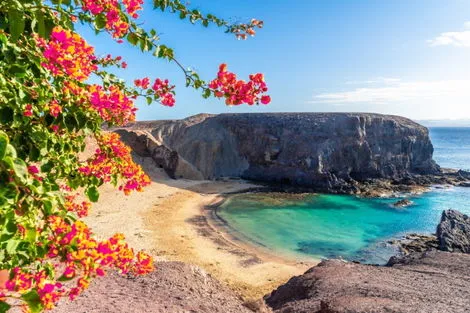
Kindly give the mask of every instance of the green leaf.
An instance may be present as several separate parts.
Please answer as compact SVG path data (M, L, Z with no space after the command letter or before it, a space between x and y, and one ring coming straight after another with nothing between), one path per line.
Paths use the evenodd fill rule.
M30 228L26 230L26 239L32 243L34 243L36 240L38 234L35 228Z
M17 64L13 64L10 68L10 73L14 74L15 76L20 78L25 76L26 74L26 68L21 66Z
M54 27L56 26L53 20L49 17L50 18L45 19L45 38L49 38L51 34Z
M86 193L91 202L97 202L99 198L99 192L96 186L90 186L86 191Z
M44 309L39 296L36 290L34 290L34 289L20 297L26 302L30 309L32 313L39 313Z
M69 0L52 0L51 2L54 4L59 4L59 5L61 4L66 5L70 5L71 1Z
M6 151L9 141L8 137L4 132L0 131L0 161L1 159L2 161L6 154Z
M16 250L21 241L17 240L9 239L11 240L8 240L6 248L6 252L11 255L12 255L16 254Z
M51 161L50 161L42 165L41 166L41 172L46 172L46 173L51 171L54 167L54 163Z
M138 40L139 38L133 33L129 33L127 37L127 40L133 45L137 45L137 44L139 40Z
M9 156L13 158L16 158L17 156L16 149L10 144L8 144L6 150L5 156Z
M74 279L76 277L70 277L70 278L63 275L57 279L57 281L62 282L66 282Z
M107 20L104 14L100 14L96 16L95 20L95 24L96 28L100 30L104 28L106 25Z
M22 160L18 158L13 158L8 156L4 158L4 160L10 167L14 172L18 178L23 181L26 181L28 177L28 171L26 163Z
M37 12L36 10L36 17L38 29L38 31L37 31L40 37L45 38L46 38L46 28L44 19L44 15L42 11L38 10Z
M153 101L154 100L150 97L146 97L147 104L150 105Z
M1 41L4 45L7 41L7 38L5 34L3 33L1 33L0 36L0 43Z
M3 124L7 124L13 121L14 112L10 107L7 107L0 109L0 123Z
M19 38L23 32L25 27L25 22L23 13L15 9L11 9L8 13L9 24L11 39L15 43Z
M205 89L203 94L203 98L207 99L208 98L211 96L211 90L209 89Z
M8 311L11 307L12 306L7 303L3 301L0 301L0 313L4 313Z

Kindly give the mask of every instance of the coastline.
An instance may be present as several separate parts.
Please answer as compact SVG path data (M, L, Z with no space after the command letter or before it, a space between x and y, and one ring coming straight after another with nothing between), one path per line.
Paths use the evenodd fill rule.
M152 159L142 158L140 162L152 178L152 184L142 192L125 196L110 186L100 188L100 200L94 207L87 221L99 238L111 237L116 231L124 234L129 244L137 250L143 249L150 253L157 261L179 261L199 266L233 290L246 301L258 299L268 293L294 276L300 275L320 262L300 259L286 255L279 256L261 245L246 238L228 225L217 214L217 209L229 195L253 191L276 192L271 188L242 181L198 181L182 179L176 180L168 178L164 171L153 166ZM421 188L421 192L425 191L429 188Z
M200 266L216 278L224 283L247 301L257 299L272 291L276 287L294 276L302 274L318 262L299 262L271 254L264 249L234 236L224 229L213 216L214 205L219 204L225 193L239 192L255 186L250 184L241 182L205 182L195 185L185 190L181 190L166 199L161 203L145 214L145 225L152 233L153 241L151 245L157 248L156 255L166 260L187 262Z

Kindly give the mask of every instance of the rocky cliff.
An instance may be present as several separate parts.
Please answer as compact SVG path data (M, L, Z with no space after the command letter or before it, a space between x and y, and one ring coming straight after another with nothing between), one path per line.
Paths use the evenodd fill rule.
M118 131L124 140L141 156L150 156L174 178L205 179L216 179L222 177L234 177L269 182L286 183L329 190L340 189L354 185L353 182L377 178L396 180L402 179L414 174L430 174L438 172L439 168L432 159L433 147L426 128L406 118L386 115L359 113L270 113L268 114L230 114L212 115L202 114L181 120L146 122L139 122Z

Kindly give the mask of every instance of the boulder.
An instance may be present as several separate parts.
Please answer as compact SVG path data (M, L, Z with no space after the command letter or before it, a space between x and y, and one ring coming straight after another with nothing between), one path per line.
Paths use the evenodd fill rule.
M411 205L414 203L411 200L407 199L402 199L398 201L393 204L394 207L399 208L403 208Z
M442 213L441 221L437 228L437 235L439 243L439 249L443 251L455 252L470 253L470 217L462 213L455 210L447 210Z

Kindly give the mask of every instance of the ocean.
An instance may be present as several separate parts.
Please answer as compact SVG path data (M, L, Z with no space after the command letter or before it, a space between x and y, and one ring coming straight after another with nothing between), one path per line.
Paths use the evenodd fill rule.
M429 192L419 195L403 195L397 198L366 199L344 195L309 195L301 199L283 198L275 197L269 194L242 194L231 197L221 208L218 214L226 221L235 234L246 240L263 247L275 254L301 259L342 258L366 263L383 264L397 251L394 245L389 244L389 240L398 239L409 233L433 233L438 223L442 210L453 208L470 215L470 188L452 187L454 188L434 188ZM470 169L470 128L431 128L430 132L435 150L434 158L442 167L466 169ZM393 207L393 203L405 197L414 203L408 207L399 209Z
M443 167L470 170L470 127L466 128L432 127L434 128L430 128L430 134L434 149L434 158L437 163Z

